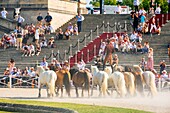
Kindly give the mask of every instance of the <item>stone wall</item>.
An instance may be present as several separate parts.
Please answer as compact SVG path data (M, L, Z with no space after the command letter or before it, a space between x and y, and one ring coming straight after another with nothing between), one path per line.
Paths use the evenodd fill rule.
M24 17L26 21L25 20L24 24L29 23L36 23L36 19L39 13L41 12L43 17L45 17L48 11L53 18L52 25L54 29L56 29L61 26L65 23L69 21L71 19L77 14L77 10L78 4L76 1L72 1L68 0L69 1L59 0L0 0L0 9L2 9L2 7L5 7L9 14L8 13L7 18L14 20L13 19L14 9L18 7L21 7L21 16L23 16ZM85 0L82 0L80 4L81 13L87 14L87 11L85 7Z

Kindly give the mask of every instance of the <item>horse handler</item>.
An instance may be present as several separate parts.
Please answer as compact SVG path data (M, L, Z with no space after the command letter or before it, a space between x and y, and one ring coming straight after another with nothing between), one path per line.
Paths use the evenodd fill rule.
M109 39L107 39L107 45L106 45L104 53L106 54L103 64L103 71L105 68L106 62L110 62L108 63L110 64L112 69L112 74L113 72L113 68L112 63L113 65L113 60L112 53L114 52L114 48L112 44L112 42L111 44Z

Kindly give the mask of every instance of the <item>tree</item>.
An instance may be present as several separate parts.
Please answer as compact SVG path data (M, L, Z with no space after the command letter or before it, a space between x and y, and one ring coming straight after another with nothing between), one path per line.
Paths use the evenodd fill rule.
M115 0L104 0L104 4L107 5L116 5L117 1Z
M157 4L160 4L161 8L161 13L167 13L168 9L168 4L167 0L155 0L156 5Z
M143 0L142 2L143 8L147 11L148 11L150 6L149 1L150 0Z

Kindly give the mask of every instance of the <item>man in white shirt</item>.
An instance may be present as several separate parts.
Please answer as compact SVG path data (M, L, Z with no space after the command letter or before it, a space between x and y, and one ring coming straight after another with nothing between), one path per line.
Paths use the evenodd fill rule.
M20 15L18 15L18 19L17 22L18 24L16 25L21 26L21 24L26 20Z
M144 8L141 8L139 11L139 15L143 15L142 14L146 15L146 10L145 12Z
M155 14L160 14L161 13L161 9L159 4L155 11Z
M1 12L1 16L4 18L6 18L6 16L8 13L5 9L4 7L3 10Z
M134 0L133 4L135 8L135 12L139 12L138 5L139 7L140 3L139 0Z
M121 14L121 10L122 10L121 6L118 4L116 8L116 14Z
M78 69L81 70L85 70L85 66L86 66L85 62L82 60L80 60L77 64Z

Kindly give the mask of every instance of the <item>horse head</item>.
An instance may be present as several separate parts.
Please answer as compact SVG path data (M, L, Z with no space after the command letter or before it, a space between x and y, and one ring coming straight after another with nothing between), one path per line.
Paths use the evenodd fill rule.
M107 66L104 70L109 76L112 72L112 71L111 67L109 67Z
M36 74L40 75L43 71L44 73L44 68L41 66L37 66Z
M92 66L91 64L91 71L93 75L95 73L100 71L99 70L97 67L98 66Z

